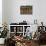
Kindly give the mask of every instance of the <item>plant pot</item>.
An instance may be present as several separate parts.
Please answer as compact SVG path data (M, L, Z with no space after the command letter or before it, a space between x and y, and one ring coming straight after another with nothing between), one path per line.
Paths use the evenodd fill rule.
M4 42L5 38L0 38L0 44L4 44Z

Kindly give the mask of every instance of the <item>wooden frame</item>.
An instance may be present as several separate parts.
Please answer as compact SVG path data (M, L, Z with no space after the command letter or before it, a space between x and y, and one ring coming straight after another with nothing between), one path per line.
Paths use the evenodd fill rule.
M20 14L32 14L32 6L20 6Z

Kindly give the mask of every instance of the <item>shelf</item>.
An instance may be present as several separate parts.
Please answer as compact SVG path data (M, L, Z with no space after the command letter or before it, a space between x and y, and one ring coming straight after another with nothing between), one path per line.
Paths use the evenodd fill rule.
M16 33L14 32L9 32L12 33Z
M18 33L24 33L22 32L15 32Z
M22 32L15 32L18 33L24 33ZM14 32L9 32L12 33L16 33Z
M39 25L37 24L29 24L31 25L27 24L29 25L8 25L11 26L28 26L35 25Z
M24 37L26 33L26 28L32 26L30 25L9 25L10 29L9 27L10 31L10 33L16 33L19 34L17 35L22 34ZM13 31L15 30L16 32ZM12 30L13 32L11 32ZM15 27L15 28L14 29L14 27Z

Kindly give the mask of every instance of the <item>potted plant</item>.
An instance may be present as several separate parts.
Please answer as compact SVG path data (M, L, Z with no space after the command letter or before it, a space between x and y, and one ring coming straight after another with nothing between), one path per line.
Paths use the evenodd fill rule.
M4 44L4 41L7 36L8 31L6 22L3 26L3 31L0 31L0 44Z

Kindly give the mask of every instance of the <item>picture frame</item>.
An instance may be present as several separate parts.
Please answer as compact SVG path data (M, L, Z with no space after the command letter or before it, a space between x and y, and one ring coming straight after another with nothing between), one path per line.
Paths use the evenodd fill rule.
M32 6L20 6L20 14L24 14L22 15L27 14L32 14Z

